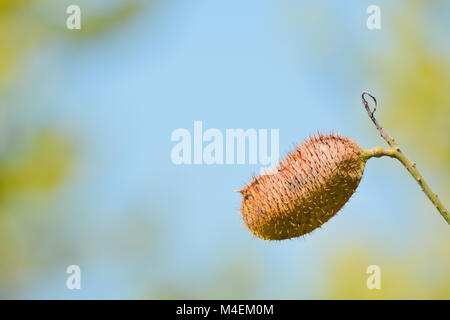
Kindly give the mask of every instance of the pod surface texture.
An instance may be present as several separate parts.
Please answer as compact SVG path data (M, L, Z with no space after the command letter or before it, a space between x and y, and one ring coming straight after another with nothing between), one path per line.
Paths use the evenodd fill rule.
M321 134L305 141L293 151L287 154L284 160L280 162L274 172L253 177L252 181L241 190L242 200L240 209L244 223L255 236L268 240L282 240L302 236L321 226L338 212L350 198L358 186L364 171L365 161L360 158L361 149L358 144L351 139L332 134L328 135Z

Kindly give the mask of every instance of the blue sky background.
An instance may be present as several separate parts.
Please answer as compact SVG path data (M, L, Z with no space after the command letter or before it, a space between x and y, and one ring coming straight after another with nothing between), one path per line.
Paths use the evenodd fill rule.
M402 255L424 246L423 234L417 232L426 220L428 228L445 228L429 202L402 167L390 159L370 160L357 192L343 210L322 228L303 238L279 242L266 242L252 237L239 220L240 195L232 191L242 187L260 165L174 165L170 159L172 131L180 127L193 131L193 120L202 120L204 129L280 129L280 155L291 150L292 146L318 130L335 131L353 138L365 147L385 144L367 117L360 101L361 92L368 89L380 99L379 118L383 119L383 92L361 66L373 64L375 57L369 53L376 47L393 48L390 37L389 3L382 0L382 30L370 31L365 27L367 1L320 2L274 1L168 1L142 12L122 29L85 41L57 39L26 58L20 70L26 76L10 98L31 106L22 121L27 127L49 122L74 139L76 165L48 209L65 221L55 229L47 225L46 244L40 247L42 260L60 255L59 261L20 286L20 298L156 298L160 293L189 298L317 298L326 279L329 257L342 248L358 245L364 248L374 264L383 265L385 257ZM65 288L65 268L72 263L80 265L82 272L82 290L70 291ZM440 178L429 173L430 185L438 184Z

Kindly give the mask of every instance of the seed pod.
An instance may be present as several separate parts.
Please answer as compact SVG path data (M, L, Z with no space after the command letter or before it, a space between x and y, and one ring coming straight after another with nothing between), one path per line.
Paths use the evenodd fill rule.
M365 161L359 156L362 150L357 143L348 138L333 134L327 135L323 134L305 141L292 152L288 153L284 160L280 162L274 172L256 177L240 191L243 198L240 208L244 222L254 235L263 239L272 240L282 240L304 235L319 227L336 214L344 205L356 190L364 171Z

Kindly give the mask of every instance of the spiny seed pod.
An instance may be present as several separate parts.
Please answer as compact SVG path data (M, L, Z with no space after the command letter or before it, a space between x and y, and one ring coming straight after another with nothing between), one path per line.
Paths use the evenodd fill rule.
M302 236L321 226L338 212L350 198L358 186L364 171L365 160L360 157L362 150L357 143L348 138L333 134L327 135L322 134L306 141L300 146L296 146L295 150L287 155L285 159L279 163L274 173L269 173L256 177L240 191L243 198L240 208L244 222L255 236L268 240L279 240Z

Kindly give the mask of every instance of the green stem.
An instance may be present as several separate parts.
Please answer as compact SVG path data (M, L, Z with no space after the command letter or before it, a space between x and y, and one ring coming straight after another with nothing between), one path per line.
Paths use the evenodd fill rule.
M360 156L365 161L373 157L377 157L388 156L396 159L400 161L414 178L424 192L445 220L450 226L450 216L448 211L438 197L436 193L435 194L417 169L415 163L409 160L399 147L393 138L388 135L387 133L374 117L374 113L376 110L376 100L370 93L363 92L362 99L364 105L371 119L374 123L381 135L383 139L387 141L391 148L376 147L369 149L364 149ZM365 101L364 94L369 96L375 101L375 107L373 111L371 111L366 100Z

